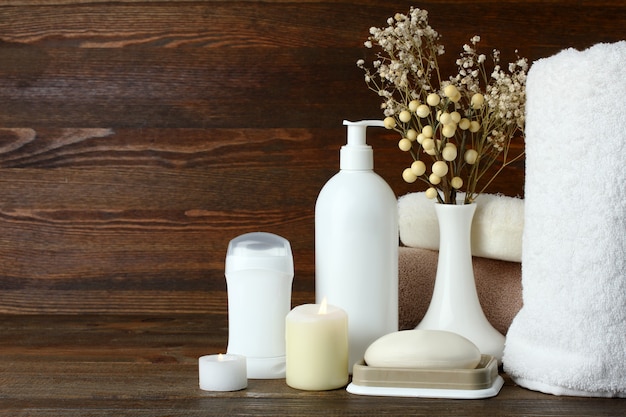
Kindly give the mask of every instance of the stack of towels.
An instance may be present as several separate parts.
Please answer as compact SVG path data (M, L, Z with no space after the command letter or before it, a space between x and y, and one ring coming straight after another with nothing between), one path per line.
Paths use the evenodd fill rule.
M583 51L569 49L534 63L528 73L527 90L525 217L522 262L523 306L508 331L503 361L505 370L516 383L527 388L553 394L607 397L626 397L626 77L623 72L626 61L626 41L612 44L599 44Z

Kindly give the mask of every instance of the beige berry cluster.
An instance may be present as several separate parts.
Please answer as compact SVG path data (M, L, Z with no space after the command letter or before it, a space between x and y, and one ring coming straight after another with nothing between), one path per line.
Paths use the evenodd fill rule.
M475 117L484 104L484 97L481 93L477 93L472 96L470 102L470 115L463 117L456 109L450 112L445 109L449 106L453 106L460 101L461 95L456 86L449 84L442 91L442 96L436 93L431 93L427 95L425 104L416 99L409 102L407 109L400 112L396 118L389 116L384 119L385 127L389 129L396 129L399 120L404 126L414 126L404 130L405 135L398 141L398 147L405 152L414 151L415 159L410 167L404 169L402 176L406 182L412 183L422 176L432 185L425 193L430 198L435 198L437 194L437 187L445 180L449 180L449 185L455 189L460 189L464 183L458 172L462 166L457 159L459 155L459 148L453 139L457 133L469 132L470 134L478 132L481 128L481 124ZM463 153L463 162L468 165L472 165L477 162L479 155L476 150L464 146ZM424 162L417 157L421 151L432 157L433 161L428 175L428 168Z

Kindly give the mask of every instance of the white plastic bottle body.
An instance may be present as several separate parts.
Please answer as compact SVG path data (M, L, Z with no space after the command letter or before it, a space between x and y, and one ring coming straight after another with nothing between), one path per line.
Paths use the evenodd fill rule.
M291 276L273 271L259 269L238 271L227 276L229 335L227 353L242 354L250 359L278 357L285 355L284 341L285 337L284 320L291 307Z
M393 192L387 183L372 170L342 170L327 182L318 196L315 212L315 246L316 300L319 304L325 296L328 303L344 309L348 313L349 348L349 372L355 363L361 361L368 346L381 336L398 330L398 234L397 201Z
M260 269L237 271L227 276L229 335L227 353L246 356L248 378L255 379L267 379L284 378L286 369L285 354L285 317L290 312L291 288L292 276Z

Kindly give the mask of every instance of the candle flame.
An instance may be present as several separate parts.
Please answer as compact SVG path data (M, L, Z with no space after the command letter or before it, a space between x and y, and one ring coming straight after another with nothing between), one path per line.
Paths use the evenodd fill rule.
M322 301L319 309L318 314L323 315L323 314L327 314L327 300L325 296Z

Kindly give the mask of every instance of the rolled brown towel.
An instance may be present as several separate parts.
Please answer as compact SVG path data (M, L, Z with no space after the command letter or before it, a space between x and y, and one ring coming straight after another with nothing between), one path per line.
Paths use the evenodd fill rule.
M521 272L521 263L474 257L473 262L476 285L480 303L487 318L494 327L503 334L506 333L514 317L520 309L522 305ZM437 268L438 251L417 248L399 247L399 326L401 330L414 328L421 320L425 314L432 296Z

